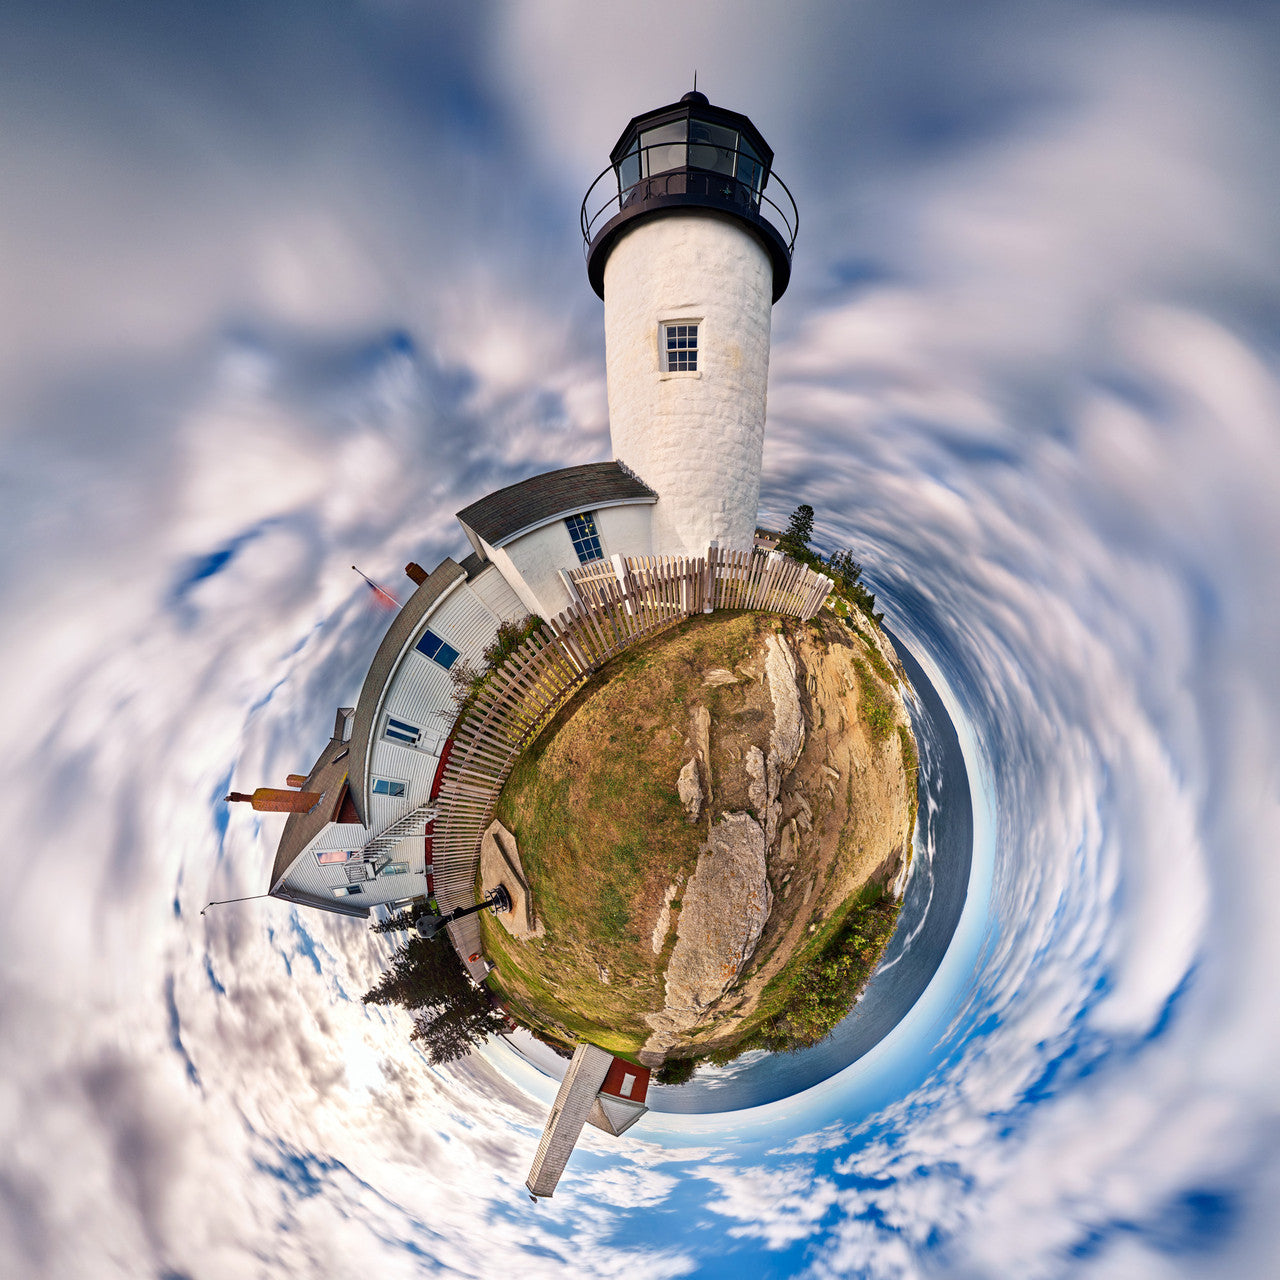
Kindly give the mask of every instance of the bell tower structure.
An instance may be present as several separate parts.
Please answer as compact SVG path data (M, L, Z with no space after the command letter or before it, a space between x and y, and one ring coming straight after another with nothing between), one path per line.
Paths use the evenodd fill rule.
M772 305L788 287L798 215L787 187L772 174L773 152L748 117L715 106L696 89L678 102L631 119L584 201L581 216L590 283L604 302L609 415L614 457L659 495L652 511L652 552L661 555L701 555L714 539L722 548L745 549L752 546L757 515L766 405Z

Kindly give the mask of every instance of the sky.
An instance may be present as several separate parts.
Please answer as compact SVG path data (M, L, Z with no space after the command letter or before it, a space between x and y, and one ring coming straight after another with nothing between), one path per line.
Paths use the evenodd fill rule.
M1272 3L579 4L563 0L453 4L5 5L0 30L0 674L11 869L0 909L0 1273L42 1280L581 1275L1143 1280L1270 1276L1280 1239L1280 1029L1272 983L1279 966L1280 684L1274 670L1280 530L1280 20ZM405 593L400 567L466 551L452 514L485 492L540 470L609 456L601 307L584 276L577 206L628 118L683 94L697 70L699 88L760 126L801 212L792 285L775 308L761 518L813 504L819 545L854 549L895 632L938 680L964 743L978 828L971 902L934 988L870 1058L801 1095L746 1112L648 1118L618 1142L589 1132L554 1200L532 1207L522 1192L550 1087L501 1048L432 1069L408 1043L406 1016L360 1005L389 951L360 924L259 901L199 913L206 900L263 892L280 820L223 806L221 796L305 771L356 691L385 623L350 564Z

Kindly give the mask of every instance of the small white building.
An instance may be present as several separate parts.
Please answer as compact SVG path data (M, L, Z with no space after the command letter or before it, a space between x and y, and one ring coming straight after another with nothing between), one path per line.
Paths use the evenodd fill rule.
M428 575L410 565L417 588L398 613L375 654L355 707L339 709L332 737L306 776L290 775L290 790L260 789L252 798L256 808L289 811L271 873L270 894L289 901L356 917L433 892L432 819L456 711L454 676L459 663L479 669L500 625L532 614L551 619L575 600L568 569L614 556L703 555L713 540L723 548L750 549L756 524L766 399L771 308L788 283L797 215L784 186L771 178L772 152L749 118L716 107L696 92L630 121L582 206L589 281L604 300L609 407L615 460L553 470L481 497L457 513L473 552L460 563L447 558Z
M550 1112L525 1184L533 1200L552 1196L585 1124L590 1124L613 1136L620 1136L648 1110L646 1102L650 1070L614 1056L596 1046L584 1043L577 1047Z

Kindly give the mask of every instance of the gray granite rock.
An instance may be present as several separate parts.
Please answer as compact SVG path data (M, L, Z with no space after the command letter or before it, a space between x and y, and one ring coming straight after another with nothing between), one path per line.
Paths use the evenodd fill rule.
M666 1000L664 1009L645 1018L654 1031L644 1046L648 1053L662 1053L699 1022L709 1008L737 978L754 953L771 909L772 895L768 882L764 828L748 813L728 813L712 826L710 837L699 856L697 868L684 891L676 944L666 971Z
M677 788L679 799L685 810L687 819L691 823L697 822L701 812L703 797L699 776L698 763L696 759L689 759L681 769L677 782Z

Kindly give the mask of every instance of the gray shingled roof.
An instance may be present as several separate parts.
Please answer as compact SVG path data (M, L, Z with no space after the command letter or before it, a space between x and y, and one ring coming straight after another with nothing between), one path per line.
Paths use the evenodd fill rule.
M565 468L535 476L487 495L456 514L466 530L496 549L519 534L573 513L616 505L656 502L658 495L615 460Z

